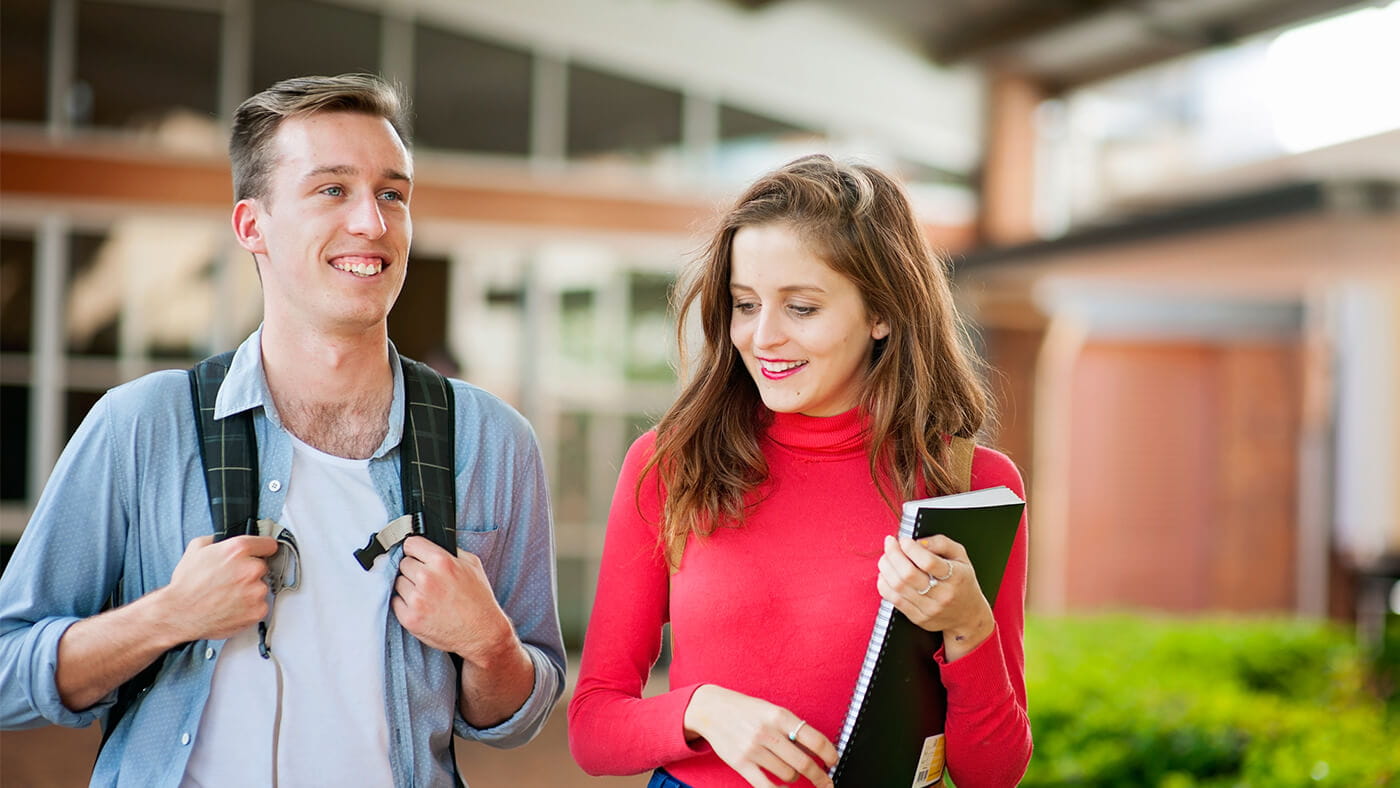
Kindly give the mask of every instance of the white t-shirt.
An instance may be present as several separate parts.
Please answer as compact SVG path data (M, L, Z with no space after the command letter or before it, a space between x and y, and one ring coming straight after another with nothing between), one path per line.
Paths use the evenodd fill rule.
M393 785L389 761L384 689L385 632L391 588L387 556L381 556L367 573L352 554L388 522L387 512L370 479L367 461L330 456L292 437L294 454L287 496L279 523L293 534L300 551L301 585L276 596L267 640L274 660L259 656L257 627L251 627L227 641L215 667L210 693L185 773L184 786L242 786L271 784L279 665L282 685L280 735L276 743L278 784L285 786L354 785Z

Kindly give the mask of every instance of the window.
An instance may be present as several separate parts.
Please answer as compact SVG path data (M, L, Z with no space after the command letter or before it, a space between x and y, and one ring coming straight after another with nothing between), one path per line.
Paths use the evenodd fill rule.
M46 96L48 76L50 2L46 0L6 0L0 7L0 118L6 120L40 122L46 120Z
M32 235L0 234L0 352L29 353L32 348L33 296L35 268L35 242Z
M811 132L775 119L727 105L720 105L720 126L719 135L722 140L728 141L738 139L758 138L765 139L814 135Z
M671 351L673 343L673 322L670 317L668 297L673 280L670 276L634 271L630 276L630 295L631 313L629 317L626 370L628 379L640 381L669 382L675 378L671 364Z
M460 377L460 371L456 369L458 362L451 357L446 345L447 331L447 310L449 287L449 260L413 252L410 258L404 284L388 320L389 335L400 353L433 366L443 373Z
M679 92L643 83L576 65L571 65L568 78L567 153L571 158L617 153L639 156L661 148L675 146L681 142L682 97Z
M415 140L420 146L522 156L528 155L530 147L530 110L532 83L532 58L526 52L419 25L415 37Z
M353 72L376 73L380 67L380 19L376 14L308 0L256 0L253 7L253 67L251 92L260 91L283 79L309 75L334 75Z
M29 419L30 387L26 385L2 385L0 389L0 432L3 436L5 450L0 453L0 501L25 501L27 494L29 454Z
M114 127L157 127L173 113L190 112L211 118L217 114L218 63L220 47L220 17L217 13L89 0L77 6L76 79L68 107L75 125Z
M596 364L602 358L601 345L598 337L595 292L587 289L570 289L560 293L558 342L560 351L564 358L583 364Z
M120 261L109 252L107 233L75 232L69 238L69 278L64 292L67 342L68 353L116 357L122 294L121 281L122 273Z

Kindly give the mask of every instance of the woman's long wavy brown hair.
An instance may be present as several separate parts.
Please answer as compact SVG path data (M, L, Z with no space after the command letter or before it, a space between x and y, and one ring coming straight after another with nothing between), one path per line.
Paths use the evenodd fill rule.
M840 163L816 154L796 160L758 179L722 218L714 236L677 286L673 300L684 385L676 401L658 424L654 454L642 473L637 489L655 469L665 490L659 534L669 566L677 571L689 534L707 535L720 525L740 526L744 519L746 495L764 482L769 472L758 439L770 416L729 334L732 309L730 282L732 239L741 227L781 223L792 228L812 252L858 287L869 314L888 323L890 335L876 342L858 405L869 420L868 451L872 479L891 508L926 491L953 489L944 436L975 436L989 417L989 401L952 299L945 263L932 253L901 186L870 165ZM685 320L696 303L704 341L692 365L687 357Z

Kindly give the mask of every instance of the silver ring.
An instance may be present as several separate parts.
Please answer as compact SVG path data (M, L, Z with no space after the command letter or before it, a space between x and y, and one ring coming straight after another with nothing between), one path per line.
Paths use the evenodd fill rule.
M947 566L947 573L941 577L935 577L930 574L931 579L941 582L949 580L953 576L954 570L954 563L945 559Z
M807 725L806 720L800 720L797 726L792 731L788 733L788 741L796 743L798 734L803 727Z
M920 595L925 595L939 583L939 579L934 577L930 573L929 578L929 583L925 588L917 592Z

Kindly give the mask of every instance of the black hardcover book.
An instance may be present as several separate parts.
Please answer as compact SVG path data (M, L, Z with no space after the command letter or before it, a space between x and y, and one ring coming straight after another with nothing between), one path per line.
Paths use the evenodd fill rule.
M831 774L838 788L881 786L920 788L943 785L945 745L943 735L946 712L946 693L933 655L942 644L942 634L921 629L886 601L882 601L837 747L840 757ZM906 502L902 514L900 534L918 539L942 533L965 547L984 596L994 605L1025 503L1005 486Z

